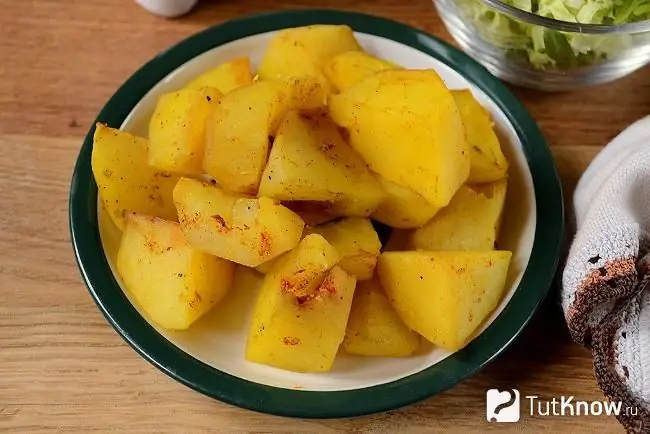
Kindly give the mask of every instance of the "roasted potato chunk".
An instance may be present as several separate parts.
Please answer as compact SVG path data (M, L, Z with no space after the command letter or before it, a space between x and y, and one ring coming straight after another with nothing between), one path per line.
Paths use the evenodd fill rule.
M305 225L310 227L329 222L338 218L338 217L328 212L329 204L325 202L309 201L283 201L282 204L293 211L301 217L305 223Z
M100 198L114 223L122 231L125 227L125 215L135 213L155 216L170 220L177 220L176 210L172 198L172 191L179 177L168 172L153 168L147 164L149 144L146 139L97 123L95 131L91 161L94 178L98 186Z
M260 81L237 89L224 96L206 123L206 144L203 165L204 171L215 179L223 188L234 192L253 195L257 193L261 175L266 163L271 139L290 104L292 95L283 83L271 81Z
M343 347L347 353L365 356L392 357L403 357L410 356L419 348L421 340L420 336L405 325L391 304L384 292L378 279L375 277L370 280L359 282L356 289L348 322Z
M338 217L326 213L327 205L323 203L304 201L288 201L286 202L282 202L282 204L298 215L305 222L305 228L303 232L303 237L309 234L309 228L321 224L337 219ZM269 261L263 263L254 268L261 274L266 274L271 271L274 265L285 256L289 254L289 251Z
M155 110L149 124L149 142L148 164L156 168L181 174L203 174L202 166L204 153L205 133L205 122L216 106L221 96L221 92L213 88L202 88L198 90L186 89L162 95L159 99Z
M281 283L283 290L291 293L298 297L306 297L313 293L322 281L324 274L340 261L340 254L325 238L317 234L308 234L299 244L295 251L288 252L281 257L275 259L271 273L279 267L283 269L283 277Z
M431 219L438 211L439 207L432 204L417 193L409 188L400 186L380 176L376 176L379 183L386 194L385 198L379 205L376 211L372 214L372 218L394 228L416 228L421 226Z
M311 228L308 232L322 235L341 255L340 266L359 280L366 280L372 278L381 247L381 242L369 219L365 218L351 217Z
M467 179L470 167L469 150L461 117L452 95L436 72L432 70L387 70L370 75L338 95L332 95L329 99L329 112L335 122L349 131L349 142L374 171L389 181L414 191L435 207L443 207L447 205L457 190Z
M508 169L508 164L502 152L498 138L494 130L494 125L487 110L480 105L473 96L470 90L457 90L452 92L457 106L462 116L470 148L470 173L467 183L484 183L496 181L505 177Z
M265 278L256 302L249 331L246 352L246 360L298 372L325 372L330 370L344 336L356 283L355 278L338 266L318 259L322 257L334 258L336 252L321 236L313 234L306 237L299 246L279 262ZM295 291L298 287L311 289L307 294L302 289L297 297ZM318 265L313 260L320 261Z
M106 208L105 204L101 202L101 207L98 211L97 215L98 221L98 227L105 257L110 261L115 261L117 257L117 253L119 249L120 244L123 233L115 224Z
M432 343L451 351L459 350L466 345L478 327L497 306L503 294L509 265L512 254L508 251L468 252L413 252L386 252L381 255L378 262L378 274L383 287L398 313L407 326L423 336Z
M342 53L330 59L325 65L323 69L324 74L330 82L338 91L342 91L354 85L369 75L385 70L397 69L401 69L401 67L391 62L377 58L363 51L356 50Z
M283 83L288 87L291 98L290 108L305 111L310 111L324 109L329 93L329 88L316 78L308 76L303 76L299 77L290 77L283 80Z
M192 179L181 178L173 191L173 199L178 211L181 230L186 236L190 244L198 250L250 267L255 267L295 247L301 239L304 223L300 217L285 207L268 198L249 198L227 192L216 186Z
M412 238L412 244L416 249L434 251L440 250L455 251L484 251L493 249L496 241L501 220L507 189L507 181L503 179L495 183L478 185L473 187L462 186L458 191L448 206L444 208L430 221L420 228L414 231Z
M284 257L290 253L291 252L286 252L268 261L262 263L256 267L255 268L256 271L262 274L268 274L279 261L281 261Z
M238 88L252 83L253 79L250 62L247 57L241 57L222 64L214 68L203 73L190 82L185 88L199 90L204 87L217 88L222 94L226 94Z
M376 179L366 167L363 161L341 136L336 126L323 114L313 113L307 114L292 110L287 113L277 133L266 167L263 172L258 195L281 200L293 201L301 200L330 202L333 215L339 213L354 216L368 216L373 212L384 197L384 193Z
M154 217L139 215L129 215L117 256L117 270L127 289L134 297L137 303L149 317L163 328L179 330L186 329L215 306L228 291L232 283L235 267L233 263L201 252L191 247L181 231L178 223L167 221Z
M258 73L261 79L270 79L306 76L316 78L328 92L332 87L321 70L327 61L336 55L347 51L360 50L360 46L356 40L350 27L343 25L313 25L279 31L271 41L261 61Z

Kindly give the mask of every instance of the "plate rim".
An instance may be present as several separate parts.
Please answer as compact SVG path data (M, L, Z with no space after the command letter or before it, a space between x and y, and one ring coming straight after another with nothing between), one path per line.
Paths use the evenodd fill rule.
M139 355L175 380L207 396L238 407L274 415L308 418L342 418L376 413L406 406L445 391L473 375L501 354L519 335L538 309L551 287L559 261L564 235L564 205L560 179L550 149L537 125L524 107L500 81L469 56L445 42L416 28L389 19L367 14L329 9L297 9L244 16L200 31L165 50L146 63L121 85L101 110L85 137L76 162L71 182L69 201L69 231L78 268L92 298L108 322ZM98 228L97 204L97 186L92 175L91 154L95 124L99 121L117 129L141 99L155 84L181 65L208 50L244 37L308 24L345 24L357 31L389 39L411 47L446 64L484 92L503 112L520 139L533 181L537 220L530 258L521 280L510 301L501 313L486 330L462 350L424 370L391 382L358 389L339 391L310 391L281 388L248 381L223 372L198 360L176 347L156 331L133 307L115 280L103 251Z

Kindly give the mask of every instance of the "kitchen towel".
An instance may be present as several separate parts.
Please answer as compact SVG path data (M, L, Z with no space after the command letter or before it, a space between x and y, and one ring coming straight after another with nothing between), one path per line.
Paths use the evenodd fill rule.
M562 305L566 321L573 340L591 349L594 359L594 371L599 386L610 401L622 405L618 419L629 432L650 432L650 284L650 158L650 116L631 125L601 151L581 178L574 193L573 222L576 232L569 251L562 277Z

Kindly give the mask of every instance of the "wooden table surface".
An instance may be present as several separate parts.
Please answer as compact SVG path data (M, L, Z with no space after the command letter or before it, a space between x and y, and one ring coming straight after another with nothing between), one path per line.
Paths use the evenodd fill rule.
M589 352L569 340L557 304L557 289L520 339L484 371L447 392L410 407L378 415L348 420L294 420L244 411L206 398L173 381L136 355L109 326L95 306L81 280L72 253L67 223L67 197L72 170L83 136L105 101L136 68L167 46L207 26L250 13L270 9L265 0L203 1L194 13L177 20L164 20L150 15L130 0L0 0L0 432L40 433L49 432L199 433L204 432L436 432L529 431L617 432L622 430L612 417L523 417L519 424L488 424L485 420L484 398L486 389L494 387L518 387L522 394L532 394L547 398L569 394L585 400L603 399L594 380ZM615 83L597 88L555 95L514 89L538 122L553 148L568 196L584 168L603 145L630 123L650 112L650 70L646 69ZM377 0L366 3L353 0L285 0L272 8L329 7L378 14L412 25L445 39L449 39L429 0Z

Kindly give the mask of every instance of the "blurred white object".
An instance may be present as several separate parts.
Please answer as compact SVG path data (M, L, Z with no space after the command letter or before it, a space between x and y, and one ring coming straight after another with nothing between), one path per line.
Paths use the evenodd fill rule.
M138 4L153 14L170 18L183 15L189 12L196 4L198 0L135 0Z

